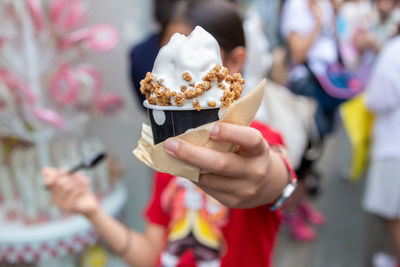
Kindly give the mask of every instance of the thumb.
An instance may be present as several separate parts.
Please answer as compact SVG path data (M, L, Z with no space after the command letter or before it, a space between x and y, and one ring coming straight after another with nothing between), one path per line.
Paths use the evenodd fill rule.
M43 177L45 181L45 185L47 186L51 186L54 182L59 173L57 169L52 168L48 167L44 167L41 172Z

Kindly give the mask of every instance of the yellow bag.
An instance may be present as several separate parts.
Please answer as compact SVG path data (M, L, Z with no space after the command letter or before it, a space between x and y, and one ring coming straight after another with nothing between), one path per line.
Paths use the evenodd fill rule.
M370 146L370 140L374 118L374 116L367 108L365 102L365 95L361 95L341 105L340 110L343 120L344 126L346 130L352 146L352 156L350 174L350 180L354 182L358 181L362 175L364 171L368 161Z

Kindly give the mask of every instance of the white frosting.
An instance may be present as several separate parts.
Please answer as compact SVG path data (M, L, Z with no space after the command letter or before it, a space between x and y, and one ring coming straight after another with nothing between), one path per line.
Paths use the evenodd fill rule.
M203 82L202 78L208 73L217 65L222 65L219 45L215 38L201 27L197 26L190 35L187 36L177 33L172 36L168 44L161 48L156 59L152 72L155 76L157 80L162 80L162 84L172 91L179 93L181 85L186 85L189 90L189 84L194 83L197 85ZM221 98L223 95L223 90L219 88L217 82L213 82L211 89L207 91L201 96L197 97L202 107L207 108L208 101L215 101L218 108L221 104ZM185 81L181 75L187 71L193 79L189 82ZM185 100L183 107L192 107L192 101ZM228 87L230 86L224 81L221 83ZM172 97L171 104L176 105Z

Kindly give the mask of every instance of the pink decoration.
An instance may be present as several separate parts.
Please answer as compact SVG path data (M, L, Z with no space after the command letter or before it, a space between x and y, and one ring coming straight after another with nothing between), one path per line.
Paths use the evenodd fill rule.
M52 0L50 6L50 18L53 23L57 23L65 7L68 2L68 0Z
M60 30L66 31L71 30L76 27L82 24L86 20L86 16L87 12L84 2L81 0L52 0L50 7L50 16L52 23L56 25Z
M33 92L30 87L27 83L10 72L8 70L0 69L0 81L4 80L3 81L10 90L16 89L18 93L22 93L22 97L31 105L35 103L36 101L36 96Z
M38 32L42 30L44 26L44 21L41 3L40 2L39 0L27 0L27 2L26 2L28 10L32 19L33 25L34 23L35 28Z
M79 0L74 0L70 1L70 5L71 4L69 13L66 20L65 19L64 28L67 29L72 29L78 26L83 23L86 19L86 8L83 1Z
M54 111L46 109L39 108L35 108L33 111L34 116L44 122L48 123L61 130L62 129L65 127L65 123L63 119L59 114Z
M54 101L61 104L69 104L73 102L76 98L78 91L78 82L74 76L72 72L68 63L62 65L58 71L55 74L51 80L50 85L50 94Z
M106 52L114 48L117 44L119 40L118 38L118 34L117 30L113 27L108 25L98 25L91 28L91 34L90 38L88 42L90 47L95 51L100 52Z
M117 44L119 40L118 33L114 27L107 25L98 25L91 28L87 28L76 31L72 33L63 39L58 47L62 50L64 50L74 46L81 42L86 42L91 49L97 52L106 52L114 48Z
M60 50L64 50L74 46L83 41L84 41L90 37L91 32L89 28L85 28L74 32L65 37L61 41L59 45Z
M117 113L123 106L124 102L121 97L113 93L107 93L102 95L97 99L96 104L97 109L104 115L113 115Z
M84 231L75 233L71 236L66 234L61 236L58 240L52 237L49 239L38 239L31 242L21 243L22 245L18 245L19 243L15 243L6 244L0 251L0 262L7 264L8 263L12 263L15 265L16 262L23 263L28 263L32 264L32 261L37 262L50 259L48 258L56 258L65 257L66 254L75 254L80 252L96 243L98 239L98 235L96 231L90 228ZM23 227L21 231L26 231Z

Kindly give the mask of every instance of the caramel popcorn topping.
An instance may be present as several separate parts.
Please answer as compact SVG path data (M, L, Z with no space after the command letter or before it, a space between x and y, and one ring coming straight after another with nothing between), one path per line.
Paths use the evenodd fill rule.
M192 79L191 75L187 72L186 72L182 74L182 77L185 81L190 82Z
M216 102L214 101L208 101L208 103L207 103L209 107L216 107Z
M200 104L198 99L196 99L192 102L192 106L193 106L195 110L200 111L202 108Z
M174 99L175 102L177 106L182 106L185 100L182 93L178 93Z
M185 90L184 97L186 100L191 99L192 99L197 96L196 95L196 94L194 90L191 89L186 91Z
M192 101L192 106L198 111L202 109L199 101L197 97L201 96L213 87L213 83L222 90L224 91L223 95L220 100L222 106L227 107L240 97L243 90L243 85L245 82L240 73L237 73L232 76L228 74L228 69L217 64L212 70L203 77L201 82L196 85L188 71L182 74L182 79L187 82L193 82L189 84L189 88L185 85L180 85L180 92L172 91L168 88L164 86L162 80L157 80L155 76L151 73L149 71L141 82L141 87L140 89L141 93L145 95L149 104L154 105L167 106L171 105L171 97L177 106L182 106L186 100ZM208 101L207 103L208 107L216 107L217 103L214 101ZM225 80L226 84L222 84Z

